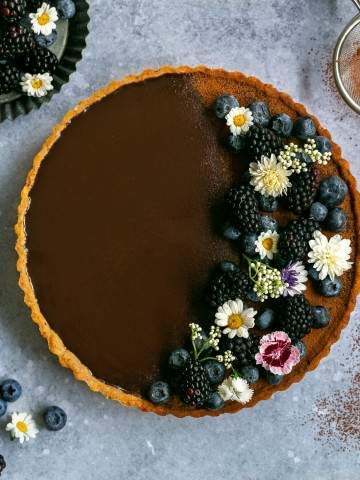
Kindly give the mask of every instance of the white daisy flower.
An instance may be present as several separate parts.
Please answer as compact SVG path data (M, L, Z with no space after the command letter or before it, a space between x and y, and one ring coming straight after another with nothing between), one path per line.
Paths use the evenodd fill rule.
M56 24L55 22L59 19L57 11L55 7L51 7L49 4L44 2L40 8L38 8L36 13L30 13L29 16L31 20L32 28L35 34L42 34L46 36L50 35L52 31L56 29Z
M275 231L267 230L266 232L262 232L258 237L255 243L255 251L259 253L261 259L267 258L271 260L273 259L274 253L277 253L277 247L279 238L279 234Z
M46 95L50 91L54 88L52 84L53 78L49 73L39 74L32 74L26 73L22 78L20 84L24 93L25 93L29 96L38 97L42 97Z
M225 118L226 122L229 127L232 134L237 136L248 132L249 128L253 125L253 116L251 110L247 108L243 107L237 107L231 109Z
M34 421L31 415L25 412L19 413L14 412L11 416L11 422L8 423L6 427L6 431L9 431L13 439L19 439L20 443L22 443L25 441L29 441L30 438L36 438L38 430Z
M281 162L278 162L276 156L272 154L270 158L263 155L260 162L251 162L249 170L252 178L251 178L250 183L254 186L255 190L260 192L262 195L276 197L286 194L287 190L291 185L288 177L291 175L291 171L286 169Z
M304 266L302 262L297 261L295 262L290 262L286 267L281 270L281 276L284 286L283 296L292 296L300 294L306 290L306 284L308 277L308 273Z
M238 377L229 377L224 380L222 384L218 387L218 391L220 395L224 401L230 401L228 400L236 401L240 403L245 404L249 402L253 396L253 391L245 379Z
M229 338L233 338L236 336L246 338L249 336L248 329L253 328L255 324L254 318L257 312L252 308L244 309L243 302L239 299L234 300L236 301L230 300L219 307L215 316L215 324L221 327L225 327L222 333L227 334Z
M319 272L319 279L322 280L329 276L333 280L337 276L341 276L343 273L351 268L352 264L349 260L351 252L351 243L349 239L344 239L338 234L329 239L319 231L315 231L313 235L313 239L308 242L312 250L308 254L308 261L313 264L314 268Z

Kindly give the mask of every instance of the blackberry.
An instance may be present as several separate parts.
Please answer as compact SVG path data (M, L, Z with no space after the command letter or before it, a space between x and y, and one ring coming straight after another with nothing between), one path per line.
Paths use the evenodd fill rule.
M4 65L0 65L0 95L5 94L17 89L19 85L20 77L20 72L16 67L11 65L6 64Z
M252 158L256 161L260 161L262 155L268 156L268 157L272 154L278 155L282 149L284 143L282 138L266 127L254 126L251 130L247 138L248 142L248 151Z
M211 306L217 307L229 300L234 300L237 298L245 296L251 288L251 283L246 273L238 271L228 271L220 274L213 279L208 289L207 298Z
M11 25L5 30L0 42L0 59L12 59L21 55L33 49L36 45L34 36L32 32L25 27L20 25Z
M313 235L314 231L319 228L318 222L310 218L298 218L288 223L285 229L280 234L278 249L280 257L286 262L298 260L303 260L310 248L309 246L309 242Z
M190 359L186 364L182 372L179 383L179 391L181 400L189 406L198 408L204 405L208 398L211 392L211 388L210 383L206 374L206 371L202 364L196 360Z
M0 16L7 20L12 22L17 21L22 17L26 16L26 10L27 4L26 0L0 0Z
M28 52L20 58L20 62L22 66L23 72L35 74L41 73L48 73L52 74L56 69L59 62L55 54L53 54L49 49L38 47L33 50Z
M307 300L303 295L296 295L292 297L286 297L279 301L277 307L278 312L279 326L281 330L287 333L294 343L301 339L310 332L313 321L313 316L311 306Z
M241 186L230 189L225 198L225 208L230 218L242 233L258 232L260 228L260 224L259 207L257 198L253 188L249 185L241 185Z
M239 368L247 366L251 366L256 364L255 356L259 349L259 337L255 335L249 335L249 338L236 337L229 339L228 337L224 337L221 339L220 348L222 351L231 350L233 354L236 358L235 363L236 367Z
M38 9L42 6L43 2L43 0L27 0L27 8L28 12L32 13L36 13ZM50 3L52 2L48 2L46 3Z
M317 170L313 167L309 167L307 172L303 172L291 175L291 181L292 185L287 194L286 199L287 208L297 214L303 213L309 209L315 198L318 186L318 177Z

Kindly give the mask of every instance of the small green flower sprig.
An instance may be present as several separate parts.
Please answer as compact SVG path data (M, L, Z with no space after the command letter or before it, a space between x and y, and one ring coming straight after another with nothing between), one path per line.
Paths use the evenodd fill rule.
M247 260L249 267L249 276L254 285L253 290L258 296L261 303L270 298L279 298L283 293L285 287L281 277L281 272L276 269L258 261L254 261L245 255L242 256Z
M331 160L332 154L333 153L329 152L322 153L317 149L316 142L314 139L309 138L305 144L304 145L304 152L308 155L309 155L313 162L318 164L321 165L327 165L330 160Z
M309 156L313 163L316 163L320 165L327 165L331 158L333 153L329 152L321 153L317 148L315 140L309 138L302 148L300 146L292 142L289 144L284 146L278 157L279 162L283 165L285 169L291 170L295 173L308 172L308 166L306 162L301 161L301 157L299 154L303 153Z

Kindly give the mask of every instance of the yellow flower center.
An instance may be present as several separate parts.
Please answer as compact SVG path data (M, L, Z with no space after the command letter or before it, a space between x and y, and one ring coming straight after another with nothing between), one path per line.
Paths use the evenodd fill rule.
M38 24L42 26L47 25L50 21L50 17L48 13L43 13L37 18Z
M36 90L42 88L43 84L43 81L42 80L37 78L38 79L33 79L31 82L32 87Z
M262 242L262 244L266 251L267 250L271 250L273 247L273 239L271 238L265 238Z
M28 431L28 427L26 423L21 421L19 421L18 423L17 421L16 428L23 433L27 433Z
M233 122L236 127L241 127L245 124L246 120L245 116L242 114L238 114L240 115L236 115L233 119Z
M240 328L243 324L244 322L242 316L239 314L231 314L228 318L228 327L232 329L236 329Z

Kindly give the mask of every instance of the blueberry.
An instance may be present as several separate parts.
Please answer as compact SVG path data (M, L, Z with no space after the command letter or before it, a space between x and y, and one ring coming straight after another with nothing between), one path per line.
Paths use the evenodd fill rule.
M239 152L245 149L247 143L246 138L245 136L241 135L230 135L228 138L227 142L229 147L235 152Z
M219 264L221 271L226 272L237 272L239 271L239 267L234 263L229 261L224 261Z
M304 141L315 136L316 132L316 128L314 123L312 119L311 118L306 116L307 117L300 117L294 122L293 133L294 136Z
M43 418L46 426L48 430L54 431L58 431L64 428L66 424L67 420L67 416L64 410L57 406L49 406L43 414Z
M202 330L199 334L200 336L195 339L194 342L196 347L198 351L203 347L204 343L208 341L208 335L203 331Z
M1 399L0 400L0 417L1 417L6 414L7 408L7 402Z
M278 223L274 218L267 216L260 216L260 228L262 232L265 232L269 230L274 231L276 231L278 228Z
M213 109L215 113L215 115L219 118L225 118L225 116L229 113L232 108L236 108L240 106L238 101L234 96L225 94L226 95L219 96L215 101L213 105Z
M344 230L347 220L347 216L345 212L342 208L338 207L336 207L330 210L329 211L326 220L325 224L325 228L331 231L335 232L339 232L343 230Z
M281 269L285 268L288 264L289 263L288 260L283 257L278 253L275 253L273 261L275 266L279 269Z
M319 190L319 200L328 207L332 208L339 205L344 199L348 191L348 187L344 180L339 177L334 175L329 177L325 179L320 183Z
M323 154L324 153L330 152L332 151L332 147L331 143L329 139L323 136L317 136L315 137L316 147L319 152Z
M157 405L163 404L167 402L169 400L170 396L170 387L168 383L161 381L157 381L150 386L148 394L148 397L151 402Z
M56 7L60 18L65 19L70 19L75 16L76 12L76 6L73 0L58 0L57 5Z
M254 124L255 124L262 127L266 127L269 125L270 119L270 114L267 103L260 101L254 101L247 107L252 111Z
M335 277L334 280L331 280L330 277L327 277L323 280L319 281L318 285L320 293L326 297L333 297L337 296L340 292L342 287L342 283L338 277Z
M323 222L325 219L328 213L328 211L327 207L320 202L315 202L311 205L310 210L310 217L319 222Z
M265 373L265 377L267 381L270 385L277 385L281 383L284 377L283 375L279 375L271 373L270 371L266 371Z
M182 369L187 361L189 360L190 356L189 352L186 349L182 348L178 348L171 353L169 357L168 364L171 369L176 370Z
M316 281L320 280L319 279L319 276L320 272L315 269L313 265L309 265L307 269L310 277L311 278Z
M281 113L272 117L271 122L271 127L272 129L277 135L285 137L289 137L291 134L293 127L293 122L291 118L286 114L285 113Z
M224 364L216 360L208 360L203 363L208 379L212 385L219 385L224 380L226 371L225 368Z
M240 374L249 384L253 384L257 382L260 378L260 374L259 369L255 366L245 366L240 369Z
M330 319L330 315L328 309L322 306L315 306L311 308L312 312L313 318L312 326L315 328L321 328L326 327L329 323Z
M296 342L294 346L299 350L300 356L302 359L305 356L307 351L306 346L303 342L299 340L300 341Z
M16 380L12 379L8 379L1 383L0 388L0 397L7 402L14 402L19 399L22 393L22 388L20 384Z
M240 230L235 227L234 226L227 223L227 224L224 225L223 230L222 232L224 237L230 240L238 240L240 236Z
M252 302L257 303L259 302L259 298L257 294L254 290L249 290L246 294L247 301L248 300Z
M243 173L242 177L243 183L250 183L250 181L252 177L249 170L247 170Z
M253 233L249 233L249 234L244 235L241 240L241 245L243 253L248 256L252 256L256 255L256 251L255 250L256 246L255 243L258 237L258 235Z
M275 312L271 309L267 308L260 314L255 318L255 323L258 328L262 329L266 329L270 328L273 324L275 319Z
M51 46L56 42L57 38L58 35L56 30L53 30L50 34L46 36L41 34L37 35L35 35L35 39L39 46L44 47L42 48L47 48Z
M224 405L224 401L218 392L212 392L209 396L207 400L205 405L207 409L212 410L217 410L223 407Z
M309 155L307 153L303 152L297 152L295 156L297 160L299 160L301 165L302 164L309 165L313 165L313 161Z
M267 212L273 212L279 209L279 203L277 198L269 196L261 195L259 197L259 206L260 210Z

